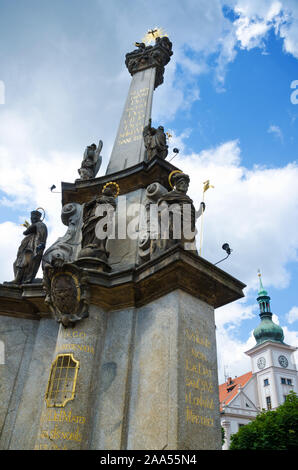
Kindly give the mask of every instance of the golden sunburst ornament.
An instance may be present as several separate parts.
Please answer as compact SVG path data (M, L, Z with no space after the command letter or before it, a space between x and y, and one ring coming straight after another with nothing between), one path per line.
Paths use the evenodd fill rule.
M164 32L162 28L155 27L154 29L148 30L146 34L142 40L142 42L148 45L155 42L155 39L158 37L163 37L168 36L167 33Z
M110 186L114 186L115 187L115 191L114 198L115 198L119 195L120 191L120 189L119 185L115 182L112 181L107 183L103 186L102 193L103 193L106 188Z

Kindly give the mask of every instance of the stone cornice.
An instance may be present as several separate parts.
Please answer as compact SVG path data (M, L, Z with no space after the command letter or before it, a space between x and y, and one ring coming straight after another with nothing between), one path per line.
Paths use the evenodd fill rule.
M271 341L267 341L265 342L255 346L249 350L244 353L250 356L251 355L256 355L262 350L269 348L282 349L290 351L296 351L298 348L296 347L291 346L285 343L275 342Z
M126 194L141 188L145 188L153 182L158 182L170 190L171 188L168 181L169 174L174 170L179 169L167 161L157 157L148 162L144 161L127 169L89 180L77 180L73 183L62 182L62 205L75 202L82 204L101 192L103 187L107 182L112 181L116 182L120 188L120 195Z
M175 290L180 289L200 299L215 308L219 307L243 297L243 289L247 286L205 259L185 251L179 244L164 253L157 258L134 268L123 271L106 273L90 270L86 271L90 288L90 303L104 308L108 310L117 310L130 307L139 307L159 298ZM0 315L7 315L26 318L38 319L45 316L49 316L49 310L44 301L45 295L41 282L24 286L0 285Z

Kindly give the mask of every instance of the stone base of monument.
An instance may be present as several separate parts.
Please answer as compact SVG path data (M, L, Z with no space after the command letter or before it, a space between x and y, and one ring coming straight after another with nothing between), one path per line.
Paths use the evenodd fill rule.
M8 420L5 429L5 441L0 444L5 449L87 449L123 450L127 449L208 450L221 448L221 434L218 389L214 309L242 297L244 284L202 258L187 252L177 245L158 258L150 261L137 268L119 272L90 269L84 270L90 291L89 316L76 323L72 329L60 326L57 338L57 324L49 315L42 284L18 287L0 285L1 315L7 316L8 327L4 341L20 320L36 327L32 334L31 348L26 357L28 363L24 370L24 376L18 377L22 398L16 395L17 407L4 390L0 389L0 401L16 426ZM55 363L67 359L67 374L63 376L63 386L55 397ZM7 351L8 357L15 357L15 350ZM44 342L51 335L51 344ZM30 433L27 425L30 418Z

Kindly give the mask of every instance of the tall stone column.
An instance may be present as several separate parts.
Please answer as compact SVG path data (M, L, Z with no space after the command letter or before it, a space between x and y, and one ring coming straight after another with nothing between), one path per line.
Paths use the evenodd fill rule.
M132 76L131 85L120 122L116 138L106 174L110 174L133 166L144 160L145 156L145 150L143 140L143 129L148 122L151 116L153 93L154 89L163 82L164 67L169 61L172 54L172 44L167 37L157 38L154 46L146 46L140 43L138 49L126 55L126 65Z
M117 134L107 170L107 174L113 173L120 170L130 167L144 160L144 153L145 151L143 139L143 130L145 125L151 117L152 103L156 70L154 67L138 72L133 76L122 116L120 122Z

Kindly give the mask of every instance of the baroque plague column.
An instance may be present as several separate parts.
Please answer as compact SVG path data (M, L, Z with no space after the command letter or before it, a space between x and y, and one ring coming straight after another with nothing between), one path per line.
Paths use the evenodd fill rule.
M242 297L245 285L198 255L195 243L195 222L205 209L203 202L197 211L187 192L191 176L166 161L168 150L163 126L152 127L151 112L154 89L163 83L165 67L172 55L172 44L167 37L157 37L153 46L137 43L135 50L127 54L125 62L132 79L106 174L96 177L101 161L102 140L87 147L79 172L80 178L73 183L62 183L62 221L68 228L66 234L45 251L43 258L43 284L0 286L0 302L4 307L1 314L40 324L32 334L30 354L22 367L26 367L17 392L11 389L10 402L5 405L8 414L11 400L18 403L12 418L4 419L3 432L9 438L1 438L2 448L27 449L221 449L221 433L219 409L214 309ZM190 227L190 233L176 234L176 221L180 222L184 206L189 207L182 223ZM169 217L169 231L165 230L164 219L172 202L175 206ZM100 238L97 230L100 225L113 228ZM156 231L152 230L156 210ZM129 236L133 223L135 236Z

